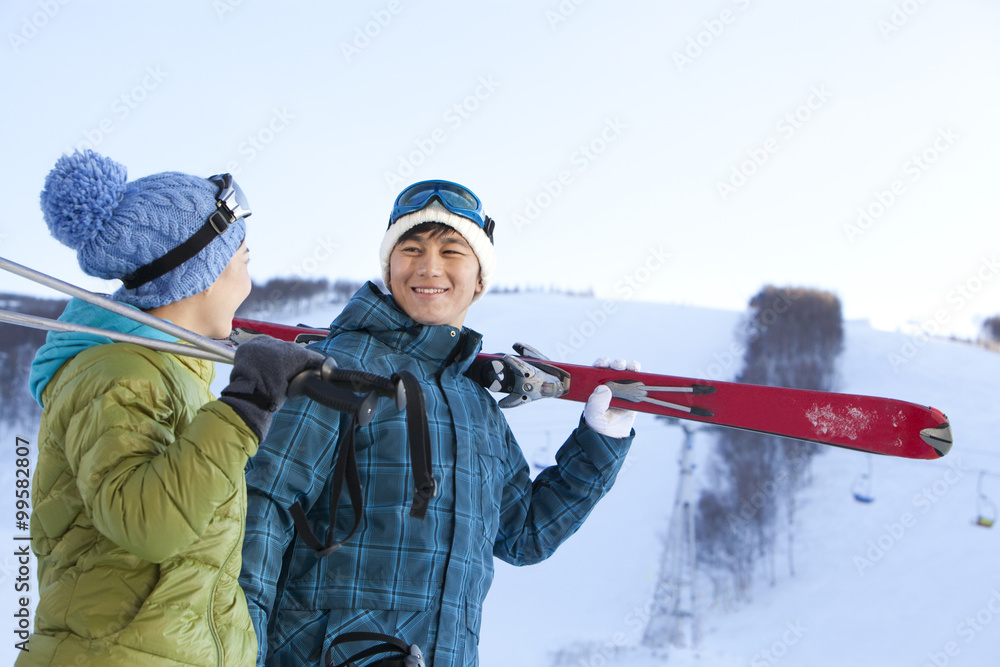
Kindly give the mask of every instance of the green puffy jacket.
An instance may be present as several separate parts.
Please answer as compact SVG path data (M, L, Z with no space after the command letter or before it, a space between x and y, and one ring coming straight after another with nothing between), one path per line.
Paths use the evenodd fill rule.
M27 652L20 653L16 666L241 666L254 664L257 644L239 579L246 506L245 465L257 448L257 439L230 407L212 399L209 388L215 372L212 362L156 352L134 344L87 345L52 373L41 394L44 408L38 442L39 451L32 491L31 538L37 558L40 597Z

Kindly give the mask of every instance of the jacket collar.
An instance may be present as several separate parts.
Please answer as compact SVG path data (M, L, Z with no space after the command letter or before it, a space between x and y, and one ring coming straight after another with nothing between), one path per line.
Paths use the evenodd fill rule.
M466 326L460 329L447 325L431 326L419 324L402 311L390 294L384 294L373 282L369 282L356 293L331 325L331 335L349 331L363 331L388 346L397 349L404 354L440 365L456 364L460 373L466 370L480 350L482 343L482 335Z
M214 380L216 375L216 369L215 362L204 359L178 354L173 354L174 358L205 382L210 385ZM183 341L175 341L182 344L187 344Z
M29 389L38 403L42 405L42 395L48 383L61 366L82 352L94 346L113 343L111 338L94 334L75 332L48 332L45 343L38 350L32 363L29 375ZM125 333L163 341L176 342L175 337L95 305L73 298L68 303L59 320L103 329L119 333ZM204 360L178 355L177 359L209 384L214 378L215 372L213 363Z

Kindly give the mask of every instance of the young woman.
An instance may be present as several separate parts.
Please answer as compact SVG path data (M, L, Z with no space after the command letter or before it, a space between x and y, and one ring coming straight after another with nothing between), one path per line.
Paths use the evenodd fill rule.
M288 380L300 371L320 366L323 355L263 337L239 348L229 385L215 401L209 392L214 363L88 334L54 333L36 355L30 377L31 391L43 407L32 496L31 537L37 559L40 597L27 650L19 655L16 667L69 665L134 666L243 666L254 662L258 645L238 580L246 508L245 467L269 427L271 416L285 398ZM245 220L251 212L242 192L228 174L205 179L172 171L128 182L125 167L90 150L62 157L46 179L41 201L46 223L56 239L76 250L81 268L90 275L124 281L112 298L209 337L227 336L235 310L250 292ZM164 333L88 303L72 299L60 319L113 331L170 340Z

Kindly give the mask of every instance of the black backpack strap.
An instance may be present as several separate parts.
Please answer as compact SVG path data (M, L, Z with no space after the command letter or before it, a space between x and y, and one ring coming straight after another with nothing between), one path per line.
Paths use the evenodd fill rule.
M425 667L423 656L417 645L408 645L403 641L393 636L370 632L352 632L341 634L334 638L327 652L327 665L332 663L330 654L335 645L362 641L371 642L380 642L353 654L345 661L334 667L358 667L357 661L374 656L387 653L394 655L372 663L369 667Z
M297 532L307 546L313 549L317 558L325 557L337 549L352 536L360 526L363 515L363 495L357 466L354 437L357 426L353 415L340 443L340 448L334 468L330 492L330 524L327 531L325 543L321 543L309 525L305 511L300 502L296 501L289 509ZM348 534L341 540L334 542L333 535L340 498L345 480L347 486L355 518L353 526Z
M305 510L298 500L289 508L296 530L305 544L314 551L317 558L325 557L337 549L355 534L361 524L363 516L363 492L357 465L354 437L360 407L354 407L350 420L339 445L339 450L334 467L330 491L330 522L325 541L321 542L309 525ZM416 376L405 370L394 374L391 379L391 386L401 385L405 394L407 437L415 486L414 497L410 512L411 517L423 519L430 501L436 494L436 484L432 472L432 455L428 421L423 394ZM334 541L333 534L340 499L345 482L354 512L354 523L349 533L342 540Z
M428 422L423 394L416 377L408 371L402 370L392 376L392 381L402 383L406 396L406 413L407 433L412 471L414 476L415 494L410 513L411 517L423 519L430 501L436 494L436 483L432 475L431 447Z

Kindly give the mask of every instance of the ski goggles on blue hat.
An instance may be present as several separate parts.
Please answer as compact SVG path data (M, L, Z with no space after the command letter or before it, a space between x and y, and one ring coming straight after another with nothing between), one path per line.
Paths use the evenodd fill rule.
M404 189L396 199L389 220L390 228L400 217L422 209L429 205L436 199L449 211L471 221L484 230L492 244L495 221L484 213L482 202L472 191L457 183L441 180L429 180L416 183Z
M206 178L218 188L216 196L216 210L211 213L202 227L185 241L157 259L141 267L121 279L126 289L132 290L166 274L192 258L208 245L215 238L222 235L229 227L240 219L250 216L252 212L245 194L230 174L226 173Z
M218 187L216 198L217 211L208 217L208 223L214 227L218 234L222 234L230 224L241 218L249 217L252 213L248 200L240 187L229 173L211 176L207 179Z

